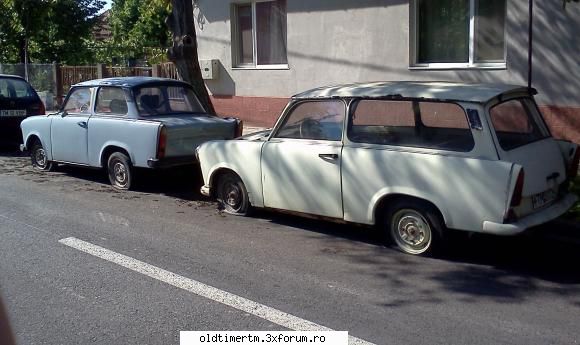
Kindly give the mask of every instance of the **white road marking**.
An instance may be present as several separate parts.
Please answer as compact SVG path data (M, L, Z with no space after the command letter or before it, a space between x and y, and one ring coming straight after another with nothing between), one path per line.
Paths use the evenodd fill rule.
M59 240L60 243L142 274L176 287L253 315L289 329L297 331L334 331L329 328L253 301L188 278L179 275L141 261L73 237L70 237ZM366 345L375 345L372 343L349 335L349 344Z

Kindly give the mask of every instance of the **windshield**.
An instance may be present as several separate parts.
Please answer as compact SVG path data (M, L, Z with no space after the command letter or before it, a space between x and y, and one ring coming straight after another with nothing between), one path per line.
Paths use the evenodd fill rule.
M182 86L174 86L161 85L157 86L151 86L139 88L135 92L135 99L140 116L173 115L183 113L200 113L204 114L206 113L192 89Z
M26 98L32 97L35 95L32 89L24 80L13 78L2 78L0 81L0 97L13 98L13 99Z
M490 113L491 121L495 130L498 141L501 147L505 152L527 144L540 140L549 136L548 132L541 124L540 115L532 99L528 98L516 98L500 103L491 108Z

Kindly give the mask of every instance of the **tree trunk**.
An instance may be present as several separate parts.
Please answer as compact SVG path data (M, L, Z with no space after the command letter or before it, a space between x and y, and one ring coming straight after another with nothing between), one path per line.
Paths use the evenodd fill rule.
M172 46L167 50L168 58L174 63L181 78L192 85L204 108L211 114L216 113L203 80L198 59L197 42L193 13L192 0L171 0L172 8L172 12L166 20L166 23L172 33Z

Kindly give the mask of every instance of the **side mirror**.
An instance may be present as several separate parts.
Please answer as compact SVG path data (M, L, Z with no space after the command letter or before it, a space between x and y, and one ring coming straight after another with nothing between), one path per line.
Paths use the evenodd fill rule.
M63 110L60 114L63 118L68 115L68 112L65 110Z

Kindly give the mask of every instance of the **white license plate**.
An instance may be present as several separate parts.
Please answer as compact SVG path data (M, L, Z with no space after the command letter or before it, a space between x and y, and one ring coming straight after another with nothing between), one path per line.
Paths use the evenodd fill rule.
M0 116L3 117L14 117L25 116L26 114L26 110L16 110L10 109L12 110L0 110Z
M548 204L549 204L555 200L557 194L555 190L549 190L532 196L532 205L533 209L535 209L543 207Z

